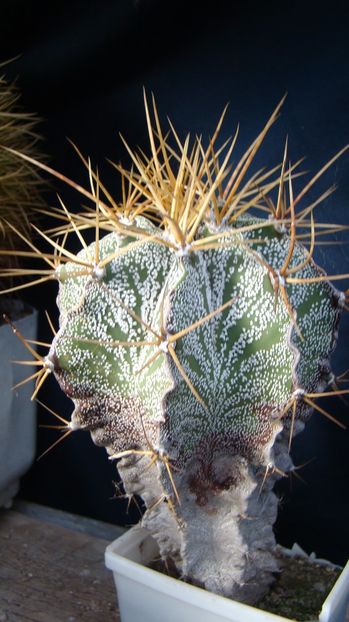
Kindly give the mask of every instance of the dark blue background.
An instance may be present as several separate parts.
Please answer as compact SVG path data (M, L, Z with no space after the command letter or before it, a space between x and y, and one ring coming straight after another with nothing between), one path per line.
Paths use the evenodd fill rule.
M232 134L240 122L239 155L254 138L284 93L288 94L281 116L269 135L257 164L273 165L281 160L285 135L289 134L290 156L294 162L301 155L307 156L305 167L314 172L349 141L349 13L345 3L286 2L216 1L210 3L178 0L172 3L159 0L120 1L31 3L14 0L1 2L0 61L21 54L6 70L8 78L18 77L24 107L42 116L41 132L45 138L43 147L54 167L77 181L87 183L83 169L65 138L70 137L99 167L106 185L118 196L119 182L105 158L128 161L118 136L120 130L131 146L148 148L141 87L155 93L160 114L165 123L168 114L182 137L189 131L209 137L226 102L231 102L221 139ZM277 529L279 539L287 546L296 540L307 550L343 563L349 555L348 435L316 413L306 430L294 443L295 464L311 463L298 471L305 483L296 480L283 482L279 488L282 499ZM77 432L35 465L23 480L22 497L113 522L126 523L138 519L135 507L126 517L124 502L114 499L115 466L108 463L104 450L94 447L88 435ZM334 182L340 188L318 209L318 219L349 224L349 159L347 155L337 162L309 197L309 202ZM349 254L346 246L320 247L318 258L328 271L349 271ZM334 369L338 374L349 367L348 341L349 325L345 316L340 331L340 346L334 358ZM55 318L55 290L54 286L27 292L26 297L43 311L46 307ZM40 397L62 414L71 412L70 404L50 380ZM54 182L48 201L56 206L55 187L70 206L78 206L79 197ZM322 404L343 421L349 422L347 407L339 400L327 400ZM40 429L38 443L40 453L55 439L52 432ZM51 338L42 320L42 339ZM40 411L40 422L48 421L47 413Z

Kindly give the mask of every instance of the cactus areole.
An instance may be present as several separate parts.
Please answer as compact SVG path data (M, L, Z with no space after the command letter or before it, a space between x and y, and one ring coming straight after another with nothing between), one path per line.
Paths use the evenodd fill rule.
M141 495L147 508L141 522L158 542L162 558L173 560L181 577L217 593L253 604L263 595L277 570L273 529L279 503L273 489L276 479L291 471L290 442L295 433L301 431L314 406L315 394L324 392L333 380L329 359L336 343L338 323L344 298L313 260L316 230L311 207L297 207L316 175L296 197L293 190L296 167L288 163L286 151L281 165L269 173L259 172L246 181L248 167L278 113L278 107L256 140L233 169L227 168L235 138L226 152L214 149L219 127L205 152L199 139L190 148L188 139L175 151L163 136L154 104L155 131L146 105L152 155L149 159L131 152L134 167L130 173L118 166L129 187L120 205L113 202L90 167L91 191L85 191L96 202L95 243L86 245L82 232L91 221L91 212L75 214L64 211L67 232L79 236L83 249L74 257L63 243L53 241L55 261L54 274L59 283L60 326L45 362L46 370L53 371L62 389L75 403L69 428L89 430L95 443L105 447L111 459L116 459L127 495Z

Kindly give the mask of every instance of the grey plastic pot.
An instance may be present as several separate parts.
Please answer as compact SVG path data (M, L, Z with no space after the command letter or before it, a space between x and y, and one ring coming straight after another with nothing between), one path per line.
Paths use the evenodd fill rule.
M0 325L0 465L0 507L10 507L11 503L19 488L20 478L29 468L34 459L36 446L36 404L30 401L30 397L33 390L33 383L25 384L17 389L12 389L24 376L33 374L38 368L16 365L11 361L29 358L20 340L15 337L8 324ZM15 321L16 326L27 339L35 339L37 330L37 312L32 310L28 314Z
M159 554L156 543L145 530L137 525L108 546L105 555L106 566L113 571L122 622L133 622L140 620L147 622L204 622L291 622L287 619L214 594L164 575L145 566ZM324 603L318 622L344 622L349 599L349 561Z

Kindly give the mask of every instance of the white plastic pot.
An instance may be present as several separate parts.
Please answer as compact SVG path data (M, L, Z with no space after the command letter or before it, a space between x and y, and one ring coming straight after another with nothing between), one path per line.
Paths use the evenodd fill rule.
M14 390L15 385L26 376L30 376L38 368L16 365L12 361L30 358L19 339L15 336L7 324L0 325L0 466L0 507L10 507L11 503L19 488L20 478L30 466L35 456L36 442L36 404L30 401L30 397L33 390L33 383L28 383ZM28 339L36 339L37 312L33 311L15 322L17 328Z
M164 575L144 566L158 556L157 543L151 538L146 530L135 526L107 547L105 555L106 566L113 571L122 622L204 622L289 622L287 619L214 594ZM344 622L349 598L349 561L324 603L319 618L319 622Z

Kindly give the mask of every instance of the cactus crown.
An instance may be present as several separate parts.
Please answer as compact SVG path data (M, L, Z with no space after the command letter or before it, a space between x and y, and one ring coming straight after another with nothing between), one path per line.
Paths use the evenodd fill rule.
M122 177L122 202L117 204L84 157L90 179L90 191L62 178L95 204L95 208L71 214L62 202L55 215L63 222L49 234L36 230L51 247L53 253L41 253L32 244L27 256L42 258L48 267L35 271L36 280L56 279L59 283L60 326L46 357L36 356L39 366L34 397L51 371L75 406L66 434L77 428L89 429L95 442L106 447L112 458L120 459L119 468L128 494L142 494L148 508L144 522L158 540L162 554L174 558L184 577L188 576L219 592L233 594L237 585L241 599L250 599L258 574L261 587L275 568L265 551L273 545L271 526L276 515L273 509L265 510L264 495L269 497L269 508L276 508L268 479L293 468L288 450L293 434L300 430L314 407L332 419L313 399L335 385L329 359L336 342L339 317L347 295L337 291L330 281L349 275L326 275L312 260L317 230L312 212L319 201L300 209L300 202L319 177L345 149L334 157L297 194L293 190L300 162L289 164L286 144L282 163L270 171L259 171L246 180L251 163L280 110L282 100L263 129L232 170L228 167L237 137L217 149L216 145L224 113L206 150L198 137L192 146L188 136L183 144L171 126L178 150L173 149L162 131L153 99L153 122L145 99L146 113L152 156L134 152L125 144L134 164L131 171L115 166ZM227 565L223 581L207 566L212 550L226 549ZM83 246L76 256L66 247L69 234L76 234ZM88 246L83 232L92 225L96 241ZM231 529L231 545L222 539L228 524ZM253 562L243 565L237 553L250 556ZM211 532L216 535L204 545L201 534ZM258 524L247 526L249 521L267 521L268 529Z

